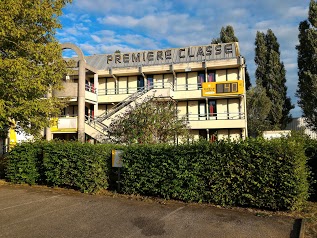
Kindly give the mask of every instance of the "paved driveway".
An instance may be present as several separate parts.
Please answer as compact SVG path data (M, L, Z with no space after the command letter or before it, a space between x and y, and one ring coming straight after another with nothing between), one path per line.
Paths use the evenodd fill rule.
M193 205L181 203L161 204L157 202L143 201L118 197L113 197L97 195L87 195L60 189L54 189L43 187L35 187L11 185L0 185L0 237L12 238L17 237L29 238L62 237L107 237L111 238L128 237L134 238L149 237L169 237L182 238L186 237L209 238L232 238L263 238L270 237L282 238L297 237L294 219L288 217L270 216L258 216L254 213L224 209L203 205Z

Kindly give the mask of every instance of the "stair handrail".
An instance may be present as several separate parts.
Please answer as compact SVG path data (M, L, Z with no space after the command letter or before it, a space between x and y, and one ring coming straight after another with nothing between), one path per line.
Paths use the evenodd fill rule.
M101 133L103 133L104 135L104 133L108 127L104 123L100 122L94 118L89 116L85 116L85 123L89 125ZM103 128L100 130L99 128ZM99 127L98 129L98 125Z
M99 122L101 122L105 120L117 112L124 107L129 104L137 98L141 96L150 90L150 89L144 87L138 90L134 93L117 104L107 112L104 112L95 119Z

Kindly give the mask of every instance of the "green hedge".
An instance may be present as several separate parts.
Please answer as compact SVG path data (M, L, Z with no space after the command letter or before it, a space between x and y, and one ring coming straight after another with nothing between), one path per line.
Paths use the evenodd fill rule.
M236 143L232 142L224 142L212 143L200 142L190 145L175 146L161 145L137 145L126 148L123 159L125 164L122 183L123 193L156 196L168 199L172 198L187 201L196 201L209 202L224 205L233 205L257 207L276 210L281 209L297 209L304 203L308 195L308 187L306 161L303 143L299 142L292 138L266 141L262 139L250 139Z
M308 157L308 165L311 171L310 183L311 183L310 189L311 197L310 195L310 200L315 201L317 201L317 140L310 139L306 139L306 148L305 152L307 157Z
M111 149L124 149L123 157L124 165L121 183L122 192L129 194L137 194L162 197L168 199L214 203L222 205L256 207L276 210L287 209L293 210L298 208L307 200L309 187L308 178L309 174L306 164L307 143L299 137L293 137L273 140L253 139L236 142L222 142L211 143L200 141L193 144L176 146L159 144L155 145L133 145L124 147L116 145L95 145L61 141L27 143L17 146L11 151L6 160L6 178L10 181L17 183L40 184L78 189L83 192L93 192L116 185L116 176L113 172L117 170L111 168Z
M16 183L26 183L32 185L42 183L44 179L43 164L43 147L48 143L44 142L38 142L36 143L23 143L15 147L6 158L6 178L10 181Z
M115 147L112 145L93 145L88 143L82 144L77 142L55 141L50 142L44 142L26 143L16 146L10 153L7 158L6 178L14 183L43 184L51 186L67 187L77 189L83 192L87 192L91 193L108 187L109 183L109 176L111 165L111 150Z

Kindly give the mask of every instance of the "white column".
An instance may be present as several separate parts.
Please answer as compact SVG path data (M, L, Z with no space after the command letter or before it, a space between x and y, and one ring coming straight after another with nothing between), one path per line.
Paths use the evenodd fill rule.
M94 103L94 111L95 117L98 116L99 116L98 109L98 89L99 87L98 74L94 74L94 79L95 91L97 96L97 100L95 105Z
M78 136L78 141L84 143L85 141L85 62L82 58L80 61L79 59L79 71L78 90Z

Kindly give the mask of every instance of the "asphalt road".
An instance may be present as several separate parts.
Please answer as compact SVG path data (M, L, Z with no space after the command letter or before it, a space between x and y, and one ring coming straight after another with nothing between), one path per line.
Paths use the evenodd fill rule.
M258 216L254 213L220 208L196 204L173 203L163 204L153 201L141 201L134 199L96 195L89 195L67 190L42 187L36 187L9 185L0 185L0 237L11 238L18 237L29 238L63 237L67 238L94 237L102 237L119 238L128 237L132 238L153 237L169 237L182 238L186 237L209 238L267 238L288 238L297 237L295 220L289 217L279 216Z

